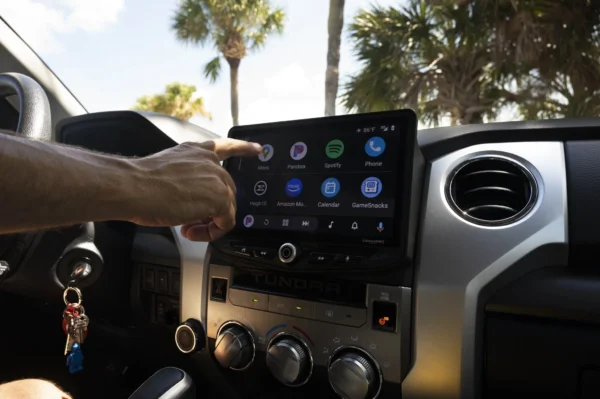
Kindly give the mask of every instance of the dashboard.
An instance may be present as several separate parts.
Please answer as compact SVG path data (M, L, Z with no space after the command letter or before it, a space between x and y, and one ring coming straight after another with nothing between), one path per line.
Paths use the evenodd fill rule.
M599 119L496 123L432 129L416 132L415 114L408 111L328 118L239 127L229 133L233 137L260 141L266 150L256 159L231 159L224 164L238 185L238 226L227 237L212 244L190 242L182 237L178 228L163 230L96 224L100 252L109 254L118 231L120 243L129 242L121 263L130 265L128 286L133 318L143 326L163 326L170 335L167 343L192 362L191 374L209 376L214 397L241 398L316 397L329 398L490 398L525 395L584 398L600 396L599 375L600 273L596 265L600 249L600 160ZM196 136L211 139L210 134L179 121L126 111L82 116L64 121L58 131L59 140L96 150L133 156L147 155ZM10 278L1 287L10 290Z

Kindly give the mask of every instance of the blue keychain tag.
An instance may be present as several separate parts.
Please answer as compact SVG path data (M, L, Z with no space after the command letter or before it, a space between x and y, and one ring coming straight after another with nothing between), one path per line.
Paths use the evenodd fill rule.
M78 372L83 370L83 361L84 357L80 347L78 343L74 343L69 354L67 355L67 359L66 364L71 374L74 374Z

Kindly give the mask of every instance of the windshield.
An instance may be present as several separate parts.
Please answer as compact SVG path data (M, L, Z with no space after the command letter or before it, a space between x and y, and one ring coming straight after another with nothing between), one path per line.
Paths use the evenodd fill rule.
M246 124L412 107L420 117L420 128L496 121L595 116L600 115L600 1L590 0L435 0L380 0L376 3L366 0L21 0L0 2L0 14L46 62L91 112L121 109L149 110L183 118L224 136L233 124Z

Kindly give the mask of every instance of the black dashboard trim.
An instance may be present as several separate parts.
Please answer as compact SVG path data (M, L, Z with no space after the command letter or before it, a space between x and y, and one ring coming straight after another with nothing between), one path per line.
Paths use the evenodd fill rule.
M108 111L104 112L90 113L67 118L59 121L56 126L56 138L58 142L67 142L69 135L68 128L78 124L94 125L100 122L105 122L109 121L114 124L119 123L132 123L130 122L142 123L146 122L150 126L158 130L161 130L149 123L149 122L143 115L133 111ZM173 140L171 139L173 145L178 144Z
M496 293L487 303L485 308L487 313L498 313L563 321L600 324L600 298L597 294L600 290L600 273L596 267L583 268L575 267L550 267L534 271L504 287Z
M478 144L508 142L545 141L590 140L599 138L600 118L586 117L586 118L531 121L505 122L455 126L418 130L418 143L427 160L431 160L463 148Z

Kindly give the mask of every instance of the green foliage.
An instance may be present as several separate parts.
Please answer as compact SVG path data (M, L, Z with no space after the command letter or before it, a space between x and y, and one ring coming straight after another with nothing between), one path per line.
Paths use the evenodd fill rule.
M216 81L219 75L221 70L221 66L220 57L216 56L213 60L209 61L205 66L204 71L205 77L209 78L210 82L213 83Z
M424 122L436 125L445 117L453 123L475 123L494 118L502 107L510 103L518 103L523 117L531 118L588 115L600 115L598 108L600 80L600 2L585 0L438 0L434 1L410 0L403 8L373 6L367 11L360 11L349 28L362 69L347 81L342 98L346 108L361 112L412 107L421 115Z
M400 9L375 6L369 11L361 11L350 26L351 37L355 40L357 57L363 62L363 69L346 84L343 100L347 108L361 112L411 107L418 111L424 122L438 125L442 118L449 117L453 123L481 123L484 116L494 117L505 102L505 91L500 89L490 66L493 58L488 37L481 33L486 31L485 8L481 2L474 2L460 7L452 2L438 2L435 6L424 0L411 0L405 8Z
M522 116L529 119L590 116L600 116L600 2L587 0L527 0L516 3L508 0L497 1L495 12L502 17L497 19L495 27L497 34L497 52L503 54L497 65L501 72L515 79L519 84L519 106Z
M155 112L172 116L184 120L188 120L197 115L203 116L211 120L211 114L205 109L203 99L200 97L194 99L193 96L196 91L196 87L192 85L187 85L175 82L167 85L164 93L140 97L132 109L135 110Z
M269 0L183 0L179 6L173 18L172 28L176 33L177 38L183 42L198 45L212 43L220 54L231 63L231 60L240 60L247 55L248 50L253 50L263 47L270 34L283 32L285 14L281 9L272 7ZM213 81L217 79L220 71L220 61L214 59L205 66L204 73Z

